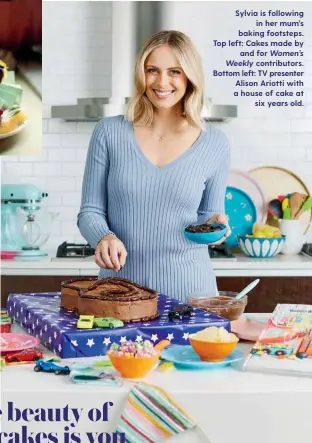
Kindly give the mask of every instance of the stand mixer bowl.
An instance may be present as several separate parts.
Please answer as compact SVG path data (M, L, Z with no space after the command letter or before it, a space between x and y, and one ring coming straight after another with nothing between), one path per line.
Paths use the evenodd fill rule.
M55 212L47 212L43 210L35 212L31 209L27 208L20 208L17 212L18 216L20 232L24 242L22 249L24 251L24 255L48 255L39 249L48 241L51 231L53 222L59 214Z

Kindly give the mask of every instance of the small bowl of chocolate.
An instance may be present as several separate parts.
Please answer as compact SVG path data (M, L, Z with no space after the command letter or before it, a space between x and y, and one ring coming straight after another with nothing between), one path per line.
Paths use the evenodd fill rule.
M184 234L187 239L193 242L200 244L211 244L219 241L225 236L226 232L226 225L222 224L216 224L218 223L211 224L205 223L203 224L197 224L188 226L184 230Z
M188 303L194 307L199 308L211 313L227 319L231 321L237 320L244 312L248 301L247 295L240 299L236 300L235 298L238 294L237 292L223 291L219 291L219 295L211 297L206 297L202 294L193 294L188 297Z

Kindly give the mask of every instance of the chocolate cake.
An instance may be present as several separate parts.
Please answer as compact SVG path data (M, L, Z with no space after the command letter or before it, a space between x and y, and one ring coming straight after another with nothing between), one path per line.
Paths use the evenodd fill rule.
M158 296L156 292L148 288L139 285L129 280L116 277L111 278L105 278L94 283L86 289L80 290L78 300L78 311L79 315L94 315L97 317L113 317L128 322L145 321L157 318L159 315L157 308L158 302Z
M80 278L74 278L70 280L65 281L61 283L61 302L60 306L65 309L75 311L77 311L78 307L78 298L80 290L86 289L98 280L97 277L89 277L91 278L84 277Z

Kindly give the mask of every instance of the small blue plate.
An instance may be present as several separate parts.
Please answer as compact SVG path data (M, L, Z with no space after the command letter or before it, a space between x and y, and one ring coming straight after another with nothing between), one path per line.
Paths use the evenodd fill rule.
M173 363L177 368L186 369L215 369L224 367L229 365L244 358L244 353L238 350L234 350L224 361L220 362L206 362L201 360L198 354L197 355L191 346L173 345L162 351L161 358L168 361Z
M226 240L225 243L231 248L238 246L238 235L242 236L252 233L252 226L257 220L257 211L254 203L248 194L240 189L233 187L226 187L225 204L225 211L229 219L229 223L232 233Z
M226 230L226 226L222 224L214 223L210 224L215 227L219 227L222 229L219 231L205 233L195 232L197 233L188 232L184 228L184 234L187 239L198 244L210 244L216 242L220 240L225 236ZM198 224L193 225L198 227Z

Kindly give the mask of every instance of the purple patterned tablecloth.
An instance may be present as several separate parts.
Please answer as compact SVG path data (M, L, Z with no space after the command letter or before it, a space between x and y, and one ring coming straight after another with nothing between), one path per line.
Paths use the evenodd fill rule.
M16 294L9 294L7 306L8 314L31 335L38 337L45 346L62 358L88 357L103 356L114 341L120 343L130 340L139 342L148 339L155 343L164 339L170 340L172 344L189 345L188 335L210 326L223 326L230 332L230 322L227 320L199 309L195 309L191 317L181 320L169 321L168 316L169 311L180 302L163 295L159 296L158 308L161 315L158 319L152 321L140 323L125 323L124 328L110 329L104 329L78 330L76 326L78 315L60 308L60 293L28 293Z

